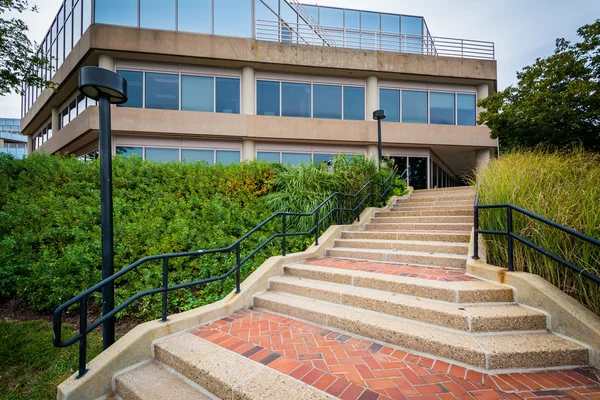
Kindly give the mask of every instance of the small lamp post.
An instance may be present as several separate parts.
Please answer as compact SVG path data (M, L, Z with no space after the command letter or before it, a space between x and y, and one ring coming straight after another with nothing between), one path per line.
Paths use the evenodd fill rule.
M385 111L383 110L378 110L373 112L373 119L378 121L378 160L379 170L381 170L382 154L382 136L381 121L386 118Z
M123 77L109 70L97 67L83 67L79 74L79 90L86 96L99 102L99 141L100 163L101 195L102 262L102 280L114 275L113 246L113 210L112 187L112 156L111 133L111 104L122 104L127 102L127 82ZM102 288L102 312L104 316L114 310L114 283L109 283ZM107 348L115 342L115 330L114 317L103 323L103 349Z

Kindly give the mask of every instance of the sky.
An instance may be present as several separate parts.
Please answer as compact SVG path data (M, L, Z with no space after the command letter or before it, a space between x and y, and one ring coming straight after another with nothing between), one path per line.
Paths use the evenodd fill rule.
M596 0L349 0L323 0L317 1L303 0L302 3L360 9L421 16L425 17L432 36L490 41L495 43L498 68L498 88L502 89L517 82L516 72L533 63L539 57L551 55L555 46L555 40L560 37L575 41L577 37L576 32L578 28L600 17L600 1ZM30 37L33 41L40 42L49 28L62 0L30 0L30 4L38 5L39 13L25 13L22 17L30 28ZM0 117L20 118L20 98L16 95L8 95L0 98Z

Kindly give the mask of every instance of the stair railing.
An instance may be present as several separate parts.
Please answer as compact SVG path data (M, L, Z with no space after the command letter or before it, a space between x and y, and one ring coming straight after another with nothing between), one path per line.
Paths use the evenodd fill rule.
M570 235L593 245L600 249L600 241L591 237L555 222L532 212L511 204L479 204L481 184L477 184L476 195L474 205L474 251L472 259L479 260L479 246L478 239L480 234L487 235L497 235L506 236L508 241L507 249L508 263L508 271L514 272L514 240L515 240L551 259L599 285L600 285L600 277L594 275L559 256L524 238L514 231L514 212L528 217L543 223L548 226L558 229ZM480 230L480 226L479 215L481 209L506 209L507 231Z
M234 274L236 282L235 293L240 293L240 270L242 266L270 243L277 238L282 238L281 254L286 257L287 249L287 238L291 236L310 236L314 234L315 240L315 246L319 244L319 237L320 231L327 219L336 213L337 223L342 224L342 213L349 213L359 221L361 211L366 207L367 201L371 199L371 206L375 206L378 199L385 201L396 186L396 175L392 174L382 182L369 181L354 195L335 192L327 198L310 213L280 212L274 214L262 222L231 245L225 248L149 256L141 259L126 267L58 307L53 314L54 346L62 348L79 342L78 379L86 375L87 335L111 319L138 299L148 296L158 294L162 294L162 312L161 321L166 323L168 315L168 293L173 291L197 286L217 281L224 280ZM144 264L156 260L162 260L162 287L139 292L91 324L87 322L88 298L94 293L100 291L105 286ZM236 260L235 265L224 274L219 276L171 286L168 282L169 272L169 260L187 257L193 258L218 253L229 253L235 250ZM278 217L282 219L281 232L273 235L255 248L250 254L242 258L241 251L241 246L243 242L260 229ZM79 333L68 340L62 341L62 317L65 310L79 304ZM303 232L288 232L287 225L288 217L314 217L314 224L310 230ZM322 216L321 210L335 199L337 205ZM350 208L342 207L343 199L352 199L354 206ZM404 180L408 175L408 169L399 177Z

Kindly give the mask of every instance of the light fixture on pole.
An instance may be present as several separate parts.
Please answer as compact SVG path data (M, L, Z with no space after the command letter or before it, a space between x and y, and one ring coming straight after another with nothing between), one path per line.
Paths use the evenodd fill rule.
M381 170L382 154L382 136L381 121L386 118L385 111L383 110L378 110L373 112L373 119L378 121L378 160L379 170Z
M101 199L102 260L102 280L114 275L113 244L113 210L112 187L112 156L111 133L111 104L122 104L127 102L127 82L123 77L109 70L97 67L83 67L79 74L79 89L81 93L94 100L98 100L99 110L99 142L100 164ZM114 310L114 283L109 283L102 288L102 312L104 316ZM103 323L103 344L104 350L115 342L115 332L114 317Z

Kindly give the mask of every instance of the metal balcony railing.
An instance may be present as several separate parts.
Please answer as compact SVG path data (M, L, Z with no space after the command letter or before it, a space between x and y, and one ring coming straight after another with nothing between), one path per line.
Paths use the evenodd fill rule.
M312 25L278 21L256 20L256 39L260 40L286 43L372 50L451 57L491 60L495 60L495 47L493 42L427 36L399 33L321 26L317 30Z

